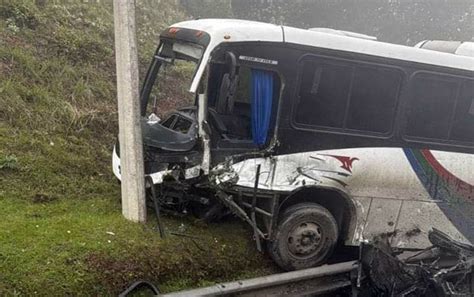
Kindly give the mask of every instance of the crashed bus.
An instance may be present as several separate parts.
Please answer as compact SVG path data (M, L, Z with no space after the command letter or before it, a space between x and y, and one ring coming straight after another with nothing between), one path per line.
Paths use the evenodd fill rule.
M141 109L146 173L160 194L160 203L196 213L208 218L229 210L252 226L257 243L264 242L270 255L280 267L290 270L312 267L324 263L338 243L355 246L379 236L388 236L391 247L403 249L422 249L430 245L427 234L434 227L462 242L474 243L474 77L473 43L426 41L411 47L379 42L373 37L357 33L318 28L308 30L249 21L204 19L178 23L164 30L141 91ZM178 107L162 119L158 117L153 92L174 86L166 78L174 66L192 70L188 83L191 106ZM113 172L120 180L120 148L117 143L113 152Z

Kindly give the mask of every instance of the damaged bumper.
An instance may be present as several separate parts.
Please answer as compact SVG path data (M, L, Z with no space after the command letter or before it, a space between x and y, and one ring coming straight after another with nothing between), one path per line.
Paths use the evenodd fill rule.
M153 172L146 172L145 177L148 176L151 178L154 184L161 184L168 177L172 178L177 180L181 178L188 179L194 178L199 176L201 171L201 165L197 165L187 168L183 169L179 166L175 166L171 169L167 169ZM114 175L116 176L118 180L121 180L121 173L120 158L118 154L116 146L114 146L112 157L112 167Z

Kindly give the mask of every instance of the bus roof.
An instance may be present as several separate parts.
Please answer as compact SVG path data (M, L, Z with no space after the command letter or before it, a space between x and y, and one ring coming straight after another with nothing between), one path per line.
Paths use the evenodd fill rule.
M172 27L178 27L204 31L210 35L211 43L217 46L218 43L226 42L259 41L283 42L358 53L376 56L448 67L474 71L474 58L412 47L350 36L315 30L310 30L252 21L232 19L201 19L182 22L173 25ZM227 35L230 39L223 39Z
M207 61L213 49L222 43L231 42L250 42L254 41L288 43L362 54L432 65L465 70L474 71L474 58L472 57L395 44L377 41L369 38L358 38L356 33L352 36L340 34L334 34L329 31L319 30L310 30L253 21L233 19L201 19L176 23L170 27L203 31L210 35L210 42L203 57L203 61ZM200 65L189 91L195 92L204 69L204 65Z
M209 34L211 39L211 43L246 41L264 41L283 42L283 31L282 26L259 22L234 19L201 19L197 20L185 21L172 25L171 27L183 28L203 31ZM224 39L224 35L229 35L231 39Z

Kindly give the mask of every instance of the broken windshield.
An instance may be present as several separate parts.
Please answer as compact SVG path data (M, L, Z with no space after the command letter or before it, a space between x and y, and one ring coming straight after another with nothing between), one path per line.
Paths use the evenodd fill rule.
M141 95L141 108L143 116L152 116L163 117L163 111L175 110L187 106L194 105L194 94L188 91L204 49L196 44L178 41L173 42L167 41L162 41L154 57L151 65L147 74Z

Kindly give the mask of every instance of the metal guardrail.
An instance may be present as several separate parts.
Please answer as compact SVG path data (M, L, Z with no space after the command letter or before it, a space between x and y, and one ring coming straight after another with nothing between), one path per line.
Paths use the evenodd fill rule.
M162 294L156 295L162 297L206 296L303 296L310 295L315 296L331 292L342 288L351 286L351 272L358 269L357 261L350 261L290 272L275 274L267 276L218 284L212 286L166 294Z

